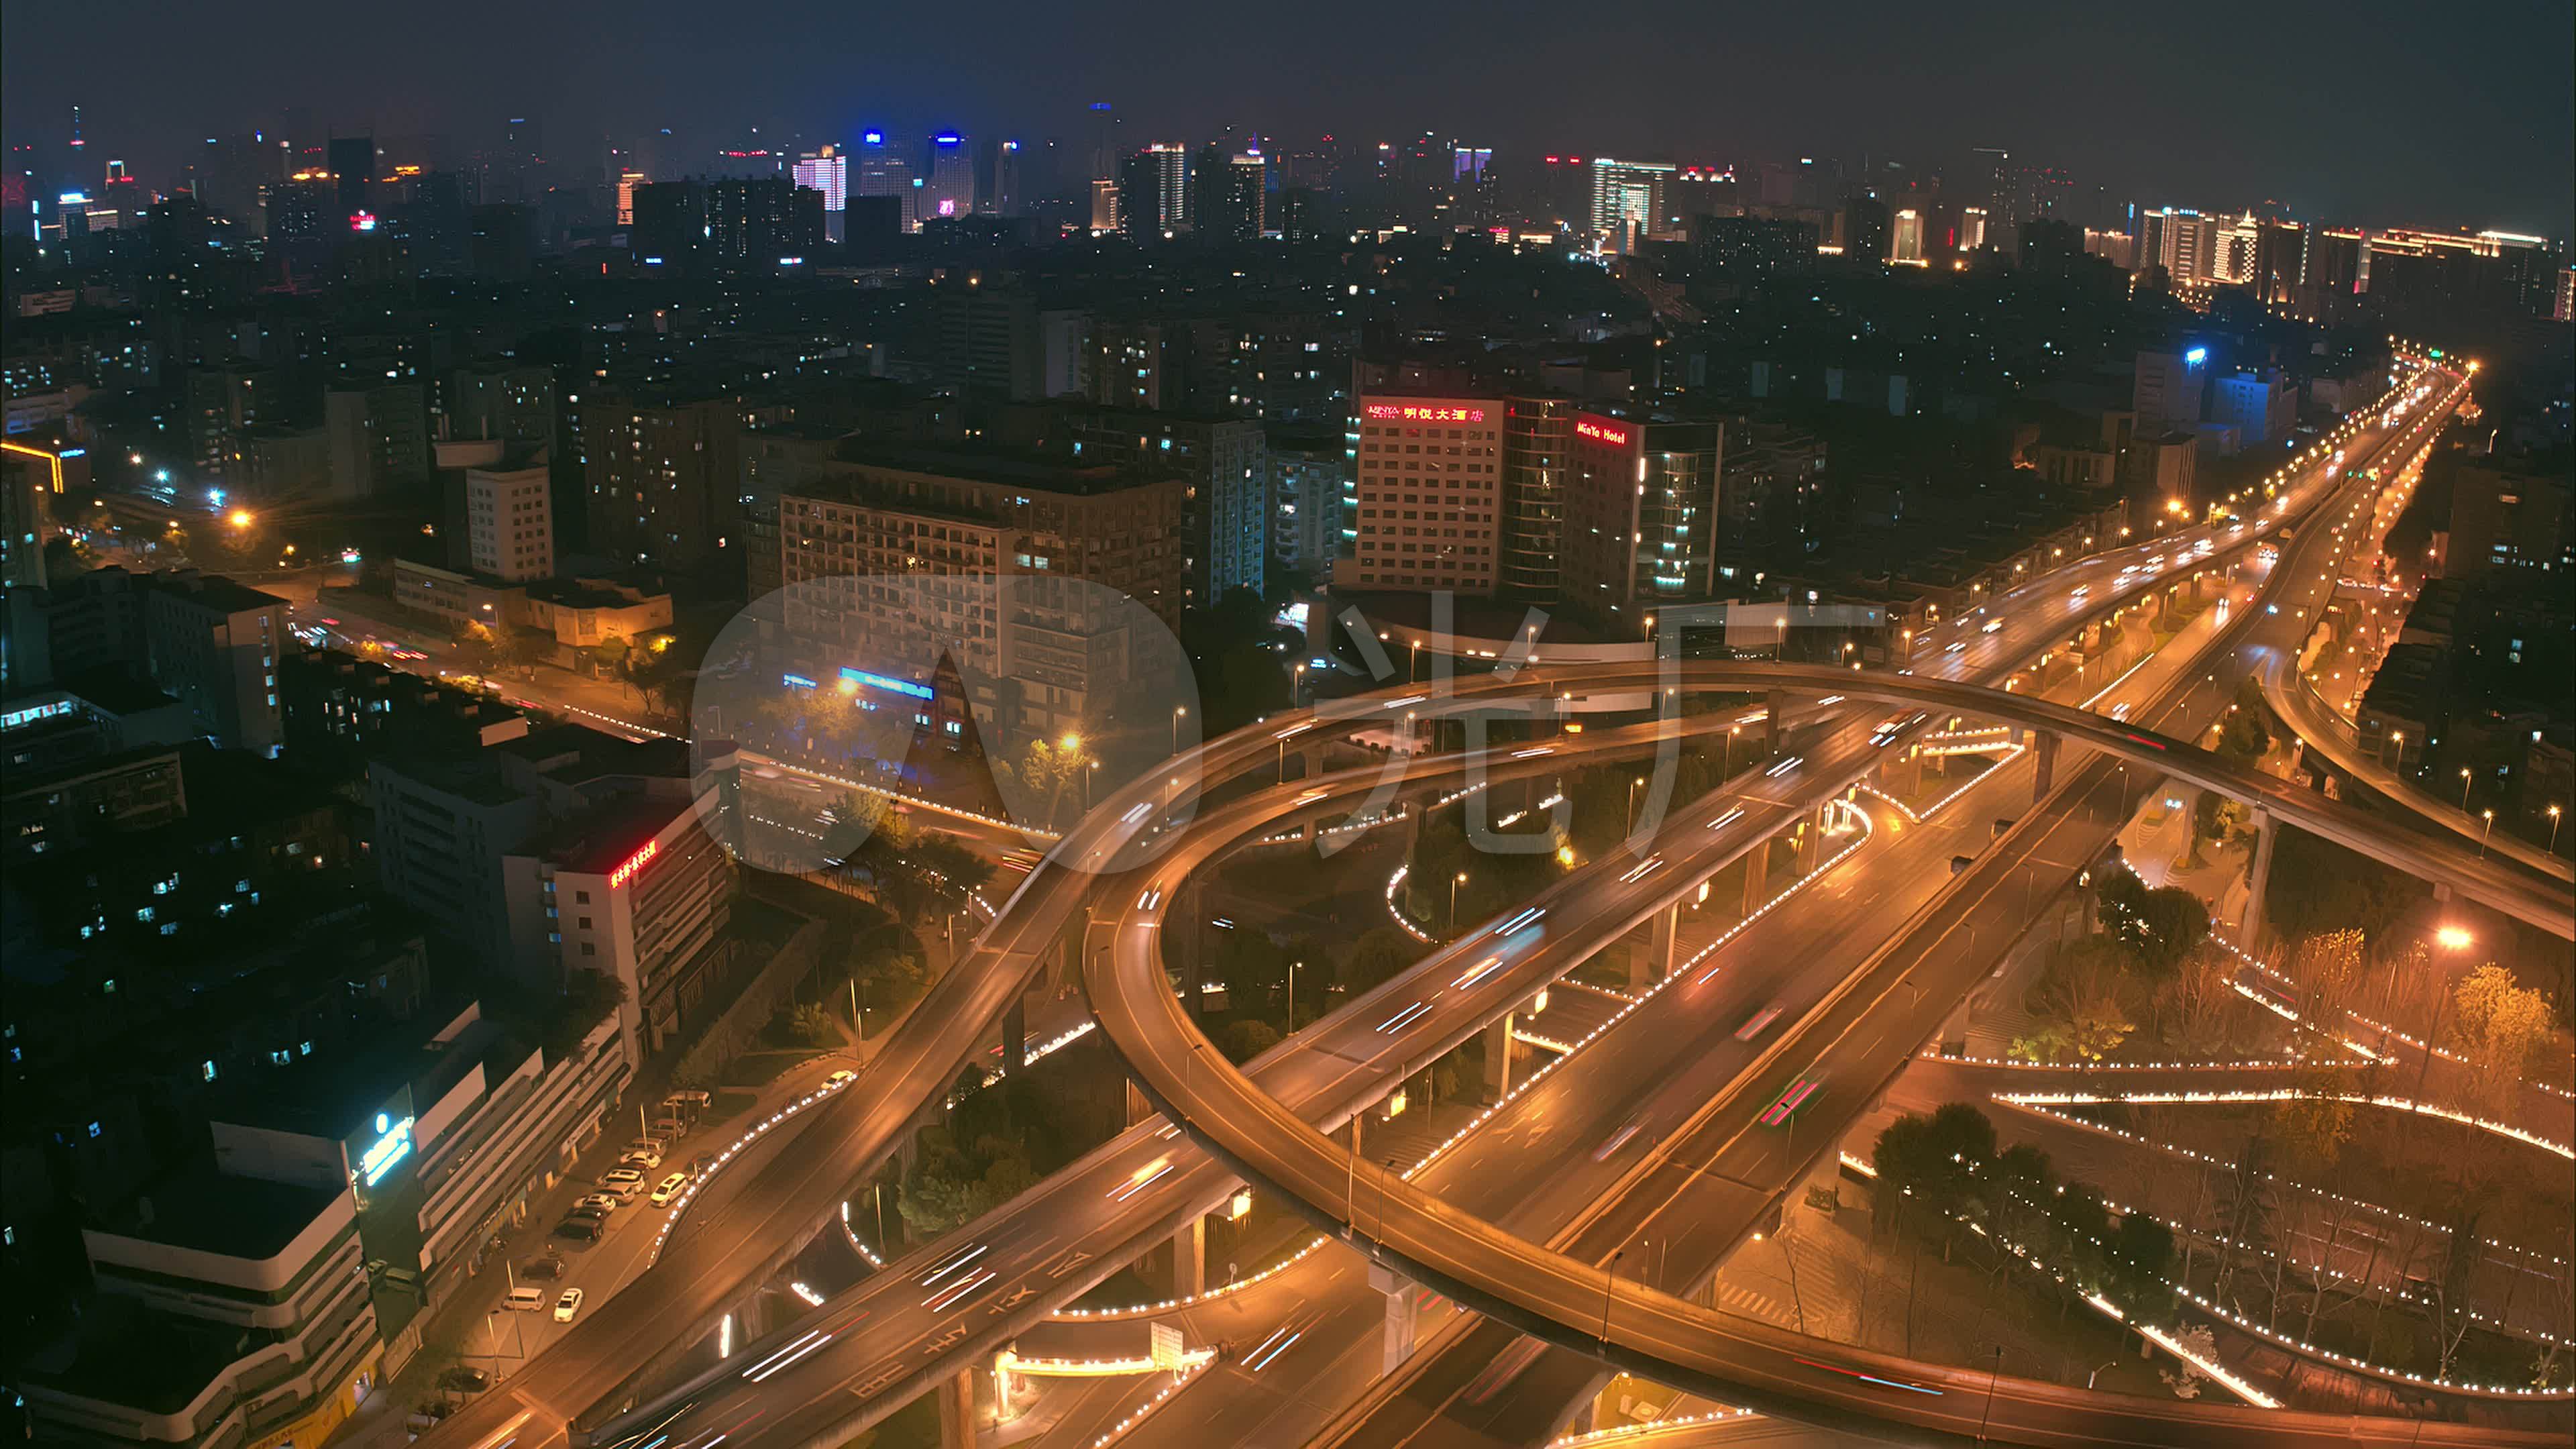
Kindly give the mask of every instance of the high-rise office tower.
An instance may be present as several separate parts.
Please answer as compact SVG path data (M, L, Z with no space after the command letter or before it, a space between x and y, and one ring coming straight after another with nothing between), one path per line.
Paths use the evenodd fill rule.
M821 195L826 237L836 243L843 239L843 226L847 187L847 155L828 144L793 163L792 176L797 186L814 190Z
M1882 259L1889 254L1891 236L1889 208L1883 201L1869 195L1855 195L1845 201L1842 210L1841 246L1845 257Z
M1925 221L1923 211L1917 207L1904 207L1895 212L1891 249L1887 259L1893 262L1918 265L1925 263Z
M967 137L957 131L943 131L931 137L922 219L970 216L975 211L976 193L973 156Z
M2215 219L2192 209L2152 208L2141 211L2137 259L2139 267L2162 266L2171 284L2184 285L2214 279L2219 227Z
M718 266L766 267L791 258L800 258L824 240L823 194L784 177L717 181L706 184L705 250Z
M1089 180L1115 180L1124 154L1117 141L1119 121L1110 102L1097 101L1090 104L1085 112L1084 139L1085 157Z
M1257 241L1263 229L1265 165L1258 152L1229 155L1213 145L1202 149L1192 163L1190 183L1195 193L1189 201L1190 230L1205 239L1233 242Z
M1507 400L1503 436L1499 569L1494 577L1498 593L1535 603L1559 599L1561 580L1560 551L1564 525L1564 505L1577 405L1572 398L1513 397Z
M1623 161L1597 156L1592 161L1592 200L1589 226L1596 237L1605 238L1611 250L1623 253L1633 249L1636 240L1662 227L1665 181L1677 168L1672 164Z
M987 214L1007 217L1019 214L1023 198L1023 144L1017 139L1004 139L994 148L990 161L990 184L981 188L978 203Z
M884 131L871 129L863 133L859 150L855 194L867 197L896 197L901 202L901 229L907 233L918 231L920 191L911 163L890 146Z
M1161 159L1150 150L1124 158L1114 190L1117 229L1131 242L1144 243L1164 236Z
M634 192L640 187L649 183L644 172L633 170L627 170L620 173L616 190L617 201L616 205L617 225L630 226L634 223Z
M328 168L333 176L335 213L357 230L356 220L361 214L372 213L372 184L375 176L377 147L372 136L334 139L328 143Z
M1189 230L1193 221L1189 209L1189 156L1183 145L1158 143L1149 148L1148 154L1154 157L1158 174L1159 224L1163 232L1174 233Z

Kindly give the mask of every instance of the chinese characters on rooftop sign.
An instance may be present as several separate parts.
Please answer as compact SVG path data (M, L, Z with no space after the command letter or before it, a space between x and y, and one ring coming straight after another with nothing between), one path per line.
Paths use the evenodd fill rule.
M609 875L609 884L612 889L622 887L658 854L658 842L647 842L643 847L614 869Z
M1390 420L1436 422L1461 422L1480 423L1485 420L1485 409L1479 408L1402 404L1368 404L1363 411L1370 420Z

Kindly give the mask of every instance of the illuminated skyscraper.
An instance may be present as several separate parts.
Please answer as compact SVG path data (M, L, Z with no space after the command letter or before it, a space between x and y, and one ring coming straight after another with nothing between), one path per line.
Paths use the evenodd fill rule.
M1153 157L1158 179L1159 225L1163 231L1173 233L1188 230L1192 222L1188 195L1189 161L1186 147L1178 144L1155 143L1146 153Z
M964 134L945 130L932 136L925 194L920 208L921 218L969 216L975 211L976 192L972 151Z
M1118 119L1110 102L1098 101L1089 104L1084 133L1085 157L1089 179L1096 181L1115 181L1123 152L1117 143Z
M818 191L822 196L826 236L835 243L843 239L843 216L847 191L847 156L828 143L817 152L794 162L792 173L796 185Z
M907 233L917 231L919 224L919 187L911 164L888 145L885 133L879 130L867 130L863 135L858 154L858 172L854 194L867 197L884 196L898 197L901 202L901 229Z
M1665 180L1677 169L1673 164L1620 161L1603 156L1592 160L1592 203L1589 228L1597 235L1606 238L1612 250L1624 253L1632 248L1636 239L1662 226Z
M1924 244L1925 221L1921 208L1905 207L1894 212L1894 231L1892 245L1888 260L1901 264L1920 265L1925 263Z
M632 226L634 218L634 193L636 188L648 183L644 172L629 170L620 174L617 186L617 223L622 226Z

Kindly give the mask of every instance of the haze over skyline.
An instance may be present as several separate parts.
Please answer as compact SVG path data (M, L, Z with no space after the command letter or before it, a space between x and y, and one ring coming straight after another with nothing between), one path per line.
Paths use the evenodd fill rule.
M1227 14L1157 3L878 10L779 0L715 11L656 0L619 7L524 7L469 0L429 16L291 1L245 8L124 4L119 26L155 43L121 48L109 67L78 60L101 17L91 8L11 6L5 16L5 130L11 145L59 141L76 102L94 148L129 160L148 183L166 186L197 138L272 124L283 106L303 106L334 132L445 133L461 151L486 142L507 114L539 116L553 152L570 159L587 140L672 126L693 151L751 131L811 145L879 124L904 133L942 126L1071 139L1086 102L1113 100L1133 144L1248 127L1299 145L1326 131L1395 140L1428 129L1496 145L1699 160L1890 157L1936 170L1973 146L2001 146L2121 202L2234 207L2271 197L2304 217L2369 225L2452 225L2565 235L2576 212L2576 92L2566 57L2576 45L2576 10L2546 3L2443 9L2393 5L2170 6L2134 15L2014 3L1967 16L1870 0L1843 7L1830 28L1794 8L1649 3L1581 14L1535 5L1324 6Z

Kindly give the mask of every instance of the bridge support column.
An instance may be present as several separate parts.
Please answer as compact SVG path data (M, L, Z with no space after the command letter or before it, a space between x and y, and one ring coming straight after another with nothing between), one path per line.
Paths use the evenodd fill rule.
M2034 784L2034 804L2046 798L2052 788L2059 738L2055 733L2042 731L2036 733L2032 743L2035 767Z
M1516 1014L1507 1013L1485 1028L1483 1047L1485 1062L1485 1100L1489 1104L1499 1101L1509 1093L1511 1082L1511 1056L1514 1039L1513 1026Z
M1909 746L1904 757L1886 760L1880 768L1880 785L1889 792L1901 796L1910 794L1920 789L1922 764L1918 746Z
M941 1382L936 1392L938 1399L941 1449L973 1449L977 1442L973 1369L962 1369Z
M1643 953L1632 952L1629 961L1629 990L1638 992L1673 973L1677 950L1678 922L1680 907L1678 903L1658 913L1651 924L1650 942Z
M1766 839L1743 857L1745 870L1742 914L1748 916L1767 899L1767 888L1772 840Z
M1413 1283L1387 1268L1372 1264L1369 1271L1370 1286L1386 1296L1386 1312L1384 1327L1382 1373L1391 1373L1409 1357L1414 1348L1418 1307Z
M768 1334L772 1327L767 1295L763 1290L754 1289L737 1304L731 1315L734 1321L733 1341L737 1347L755 1342Z
M1202 1214L1194 1216L1175 1232L1172 1242L1173 1263L1172 1292L1175 1297L1194 1296L1205 1291L1206 1217Z
M1026 1042L1026 1018L1025 995L1014 999L1003 1015L1001 1027L1002 1060L1005 1074L1016 1075L1026 1068L1028 1060Z
M1296 756L1302 763L1302 777L1312 779L1325 771L1325 752L1323 743L1318 742L1302 748L1295 752Z
M1776 756L1781 748L1781 722L1787 703L1787 697L1784 692L1776 689L1769 692L1767 710L1764 723L1766 755Z
M2258 808L2253 812L2256 840L2249 878L2249 894L2239 933L2241 946L2249 952L2259 953L2265 928L2264 903L2278 830L2274 816L2268 809Z
M1155 1115L1155 1111L1133 1078L1127 1078L1124 1083L1125 1125L1131 1127Z

